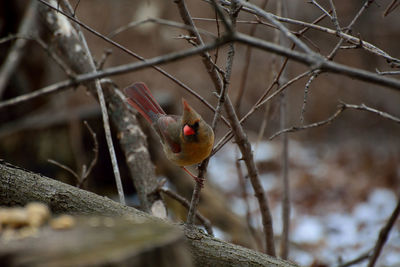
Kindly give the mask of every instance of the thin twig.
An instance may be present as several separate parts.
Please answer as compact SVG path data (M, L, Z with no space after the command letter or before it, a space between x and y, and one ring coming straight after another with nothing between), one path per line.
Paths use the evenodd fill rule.
M293 78L289 81L280 87L273 93L267 98L261 101L258 101L259 103L251 108L245 116L244 115L240 121L240 124L242 124L256 111L265 104L278 95L284 90L295 82L298 81L306 76L311 72L307 71ZM213 155L217 152L233 137L232 130L229 130L220 140L214 148L211 154Z
M356 105L352 104L348 104L341 102L344 107L347 108L361 110L370 112L380 116L384 118L400 124L400 118L392 115L388 113L372 108L365 105L366 104Z
M400 7L400 2L399 4L398 0L393 0L388 6L385 10L383 14L383 17L385 17L395 10L399 5Z
M96 136L96 134L89 125L85 120L84 123L93 138L94 146L93 148L94 156L89 166L89 168L87 168L85 164L82 164L81 173L79 176L78 173L67 166L56 161L52 159L48 159L48 162L53 164L67 171L73 175L76 179L76 184L78 188L82 188L83 185L87 179L96 163L97 163L98 157L98 142Z
M133 21L129 23L114 30L110 33L108 35L109 38L113 38L117 35L127 30L138 26L143 24L150 23L154 23L171 27L188 30L192 30L192 27L184 24L183 23L179 23L174 21L157 18L149 18L139 21ZM209 37L216 38L215 34L212 33L208 31L202 29L198 29L199 33L209 36Z
M1 99L8 82L15 69L18 65L23 55L24 49L27 42L25 39L18 39L10 49L0 68L0 99ZM37 2L32 0L27 7L20 25L18 31L18 35L26 35L31 33L35 28L36 20L36 16Z
M218 12L219 11L215 10L215 19L217 34L218 38L220 38L221 34L219 21L218 16ZM214 62L216 66L218 62L219 51L219 48L218 46L214 54Z
M68 77L72 79L74 78L76 74L57 54L53 52L52 48L45 43L40 37L36 37L32 40L35 40L47 53L57 64L65 73Z
M46 160L50 163L51 163L65 170L71 174L76 178L77 183L77 185L80 179L79 175L73 170L67 166L56 161L52 159L51 159Z
M337 31L337 32L341 32L341 30L338 19L335 4L334 6L333 0L329 0L330 6L331 6L332 14L331 19Z
M280 22L270 13L263 10L257 6L248 2L241 0L237 0L240 4L246 7L253 9L254 12L259 16L263 17L268 20L280 30L283 34L300 48L306 53L310 55L315 55L315 53L306 45L293 34Z
M355 258L344 263L339 264L337 267L348 267L362 262L366 260L371 257L372 250L370 250L368 251L363 253Z
M10 35L2 39L0 39L0 43L11 41L17 39L22 39L32 41L39 45L49 56L64 72L68 77L72 79L75 75L74 71L70 69L60 57L55 53L54 53L53 49L46 44L40 37L35 34L31 36L32 35L24 35L18 34L16 35Z
M163 193L174 199L184 206L187 210L188 209L190 208L190 204L188 200L181 196L177 193L172 191L169 189L165 187L160 187L159 190ZM205 228L208 234L213 236L213 232L211 224L209 220L203 215L198 211L197 210L195 215L196 217Z
M282 236L280 246L280 257L283 259L287 259L289 254L289 242L290 220L290 214L291 210L290 203L289 173L289 149L288 138L287 134L282 134L282 179L283 183L282 209ZM285 92L282 92L281 101L280 114L281 118L280 119L281 128L284 128L286 123L286 103Z
M313 72L305 87L304 94L303 103L301 111L300 120L301 123L304 123L304 116L306 108L308 92L309 92L309 88L312 82L322 71L321 69L317 69L313 71ZM358 19L361 15L369 6L374 0L366 0L363 5L346 28L345 33L346 34L350 32L353 26ZM336 27L338 33L342 33L337 19L336 10L332 0L329 0L331 5L332 11L332 15L331 17L332 21ZM338 51L345 40L346 39L342 38L339 41L327 57L327 60L332 60L335 56Z
M111 54L112 54L112 50L110 49L106 49L103 53L101 58L97 64L96 65L96 69L98 70L102 70L106 61Z
M381 252L381 251L387 240L390 232L394 225L394 224L399 216L400 212L400 198L399 198L396 206L387 222L381 230L379 234L378 240L377 240L371 256L370 260L368 264L368 267L373 267L375 264Z
M314 5L319 9L332 20L333 19L333 15L332 15L323 8L318 2L314 0L311 0L308 2Z
M339 105L339 107L334 114L327 119L325 120L306 125L302 126L295 126L281 130L274 134L268 139L271 140L280 135L284 133L289 133L296 132L302 130L318 127L328 124L332 123L332 121L336 119L346 108L344 105Z
M386 71L380 72L377 68L376 70L377 74L382 75L400 75L400 71Z
M99 147L97 139L96 134L87 122L88 121L84 121L84 123L91 135L93 140L93 149L94 155L92 160L88 168L86 170L86 165L82 165L84 166L82 169L81 179L79 180L78 187L80 187L81 188L87 179L91 172L93 168L96 164L98 159Z
M386 59L388 63L391 63L396 65L400 65L400 59L392 57L386 52L370 43L363 41L362 43L359 38L343 32L343 31L339 32L335 30L329 28L314 24L289 18L282 17L272 14L271 14L275 19L281 22L306 27L323 32L340 37L340 38L345 39L346 42L357 45L361 45L362 48L369 52L382 57ZM242 10L248 12L252 14L257 14L253 9L247 7L243 7ZM230 2L226 0L220 0L221 4L229 6ZM257 22L265 25L270 26L269 24L263 23L260 21ZM209 0L202 0L207 1Z
M341 102L338 107L338 108L335 113L325 120L306 125L302 126L295 126L281 130L274 134L268 139L271 140L280 135L284 133L290 133L317 127L332 123L332 121L336 119L345 109L354 109L366 111L373 113L396 123L400 124L400 118L392 115L388 113L381 111L375 109L367 106L365 104L357 105L351 104L347 104L343 102Z
M300 123L303 124L304 124L305 112L306 112L307 102L309 92L309 88L314 79L317 78L317 77L321 72L317 70L316 70L312 72L311 76L306 83L304 88L303 101L303 102L300 114Z
M172 53L156 57L140 62L138 62L112 67L92 73L88 73L77 75L74 79L62 81L48 86L27 94L22 95L2 102L0 102L0 109L9 106L18 104L35 98L41 96L43 96L58 92L65 89L79 85L81 83L92 81L95 79L126 73L163 63L170 62L183 58L185 58L214 48L223 45L230 40L225 37L221 37L223 38L206 45ZM213 111L214 108L210 107Z
M262 241L255 228L252 224L251 221L251 212L250 207L247 190L246 181L240 164L241 160L236 160L235 163L236 168L238 176L239 185L241 197L245 204L246 208L246 220L247 226L255 242L257 250L262 250L263 246Z
M285 134L283 134L282 139L282 170L281 168L282 177L282 233L280 245L280 257L283 259L287 259L289 254L289 240L290 218L290 198L289 181L288 174L289 162L288 156L289 152L288 141L288 136ZM286 128L286 119L287 115L286 104L286 94L283 90L280 95L280 128ZM285 10L284 2L281 0L277 2L277 14L282 15ZM284 44L284 41L279 33L279 31L276 35L276 42L281 45ZM284 83L286 78L285 69L282 68L280 71L280 75ZM297 44L293 43L292 48ZM284 62L283 66L286 66L286 62ZM279 80L277 80L277 84L279 85Z
M104 95L102 87L99 79L95 79L94 82L100 105L102 114L104 130L113 169L116 184L119 197L120 203L124 205L126 204L122 183L115 151L112 139L108 113ZM96 72L96 67L92 55L82 31L81 30L79 25L76 25L81 41L87 54L89 63L94 73ZM74 14L74 11L72 7L69 2L65 0L64 3L69 10L70 14Z
M245 64L244 64L242 73L239 85L239 90L236 99L235 104L235 108L236 112L240 117L240 105L242 101L245 90L247 79L249 72L250 61L252 53L252 47L250 46L246 46L245 57ZM253 37L255 33L257 28L257 24L254 24L250 30L249 35ZM268 0L264 0L263 5L262 3L261 7L264 11L268 3Z

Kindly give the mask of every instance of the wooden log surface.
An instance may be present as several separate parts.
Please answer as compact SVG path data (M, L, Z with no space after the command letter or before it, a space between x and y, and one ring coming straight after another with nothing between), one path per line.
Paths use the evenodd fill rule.
M47 226L35 229L29 237L0 239L0 258L1 266L44 266L48 267L77 266L147 266L151 267L168 266L192 266L192 261L182 233L178 227L160 222L151 222L139 220L133 216L115 217L86 216L76 218L76 225L69 229L55 230ZM25 231L19 228L14 236L18 236L18 231Z
M100 214L104 216L130 216L145 223L158 223L171 225L172 223L155 217L130 207L124 206L108 198L100 196L60 182L41 175L33 173L12 165L0 160L0 205L12 206L17 205L24 205L32 201L39 201L45 203L51 208L52 212L59 213L86 214ZM292 263L268 256L262 253L222 241L207 235L197 228L193 227L181 227L182 231L189 248L195 266L270 266L293 267L298 266ZM85 232L78 239L85 239ZM108 234L108 231L103 231L98 234Z

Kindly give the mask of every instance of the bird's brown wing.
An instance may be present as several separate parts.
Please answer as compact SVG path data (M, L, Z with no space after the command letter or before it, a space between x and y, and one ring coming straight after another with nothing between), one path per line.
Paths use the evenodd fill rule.
M179 124L180 118L179 116L169 115L165 115L167 116L162 116L157 120L156 125L158 128L160 135L164 144L168 146L173 153L177 153L181 152L181 146L179 138L180 134L180 126Z

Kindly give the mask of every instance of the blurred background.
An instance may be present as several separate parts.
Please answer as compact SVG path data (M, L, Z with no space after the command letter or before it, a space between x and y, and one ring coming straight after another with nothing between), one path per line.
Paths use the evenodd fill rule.
M289 134L289 176L293 203L291 233L292 247L290 259L305 265L330 264L348 260L371 248L376 240L379 230L394 208L400 187L400 126L374 114L353 110L345 110L332 124L312 129ZM99 159L84 187L90 191L116 198L116 190L104 133L100 109L96 99L82 86L0 110L0 157L13 164L71 184L77 183L71 174L47 161L53 159L80 173L83 164L89 164L93 156L93 139L82 122L86 119L96 133L99 144ZM257 240L248 233L245 216L250 213L252 226L260 227L258 208L247 180L245 190L239 184L236 160L240 156L234 144L229 143L211 159L201 210L210 219L220 238L257 249ZM312 82L309 90L304 118L306 124L326 119L335 112L340 101L358 105L362 103L400 117L400 92L334 74L323 73ZM281 173L282 142L279 137L269 142L269 137L280 129L280 98L276 97L267 106L254 113L243 126L252 142L258 168L273 211L275 234L279 242L281 228L280 215L282 190ZM106 36L131 22L152 18L159 18L181 22L177 8L172 1L153 0L141 1L119 0L112 1L86 0L80 2L76 10L77 17L84 23ZM1 96L1 101L34 91L51 84L68 78L43 49L35 41L28 41L18 65L10 76ZM153 23L145 23L114 35L114 40L145 58L149 58L191 47L181 36L188 34L183 30ZM352 34L375 45L395 58L399 58L400 26L400 8L383 17L386 8L392 1L374 1L352 27ZM111 78L121 89L136 81L145 82L168 112L177 114L181 113L180 98L184 97L210 123L213 115L201 102L152 68ZM238 113L242 117L272 83L276 70L274 66L283 60L272 54L253 49L244 93ZM189 86L212 104L216 104L213 85L201 62L201 57L197 56L161 66L168 72ZM150 129L143 124L159 177L169 177L169 186L190 200L193 184L177 167L174 173L159 153L160 146ZM357 47L357 49L340 49L333 61L373 72L393 70L386 60ZM0 1L0 39L17 33L29 1ZM104 68L135 62L133 58L90 33L84 32L93 55L98 62L108 50L112 52L104 63ZM287 127L299 125L307 76L286 89ZM216 14L207 2L191 0L187 4L198 27L217 35L216 23L202 18L214 19ZM289 1L285 2L287 17L312 23L323 12L306 1ZM327 56L339 40L336 36L310 29L302 40L315 51ZM246 62L246 46L237 45L229 91L232 102L236 102ZM397 223L379 263L385 266L400 264L400 227ZM362 5L364 1L335 1L340 27L348 25ZM120 147L116 146L125 191L132 205L138 205ZM237 27L240 32L249 33L254 26L255 16L241 11ZM290 60L281 82L289 80L307 70L303 65ZM275 29L264 25L256 25L255 36L270 41L274 39ZM176 220L185 220L186 211L169 199L170 214ZM0 63L4 62L15 41L0 42ZM217 65L224 69L227 49L219 48ZM31 34L38 34L50 45L52 40L38 26ZM228 130L221 122L216 131L217 141ZM269 1L266 10L275 13L277 1ZM319 25L334 29L333 23L326 17ZM320 0L320 4L329 10L329 0ZM297 31L302 27L285 24L290 30ZM260 139L262 121L266 126ZM205 41L212 41L211 36L204 35ZM262 6L264 1L251 1ZM69 1L74 6L78 1ZM245 167L241 166L245 176Z

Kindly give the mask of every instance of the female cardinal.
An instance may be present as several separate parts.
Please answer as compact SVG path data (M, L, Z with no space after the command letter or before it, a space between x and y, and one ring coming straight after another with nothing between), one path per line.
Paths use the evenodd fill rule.
M202 180L190 173L184 166L192 165L199 163L205 159L210 155L214 141L214 134L212 129L193 108L189 106L186 100L182 99L183 108L183 112L182 116L171 115L167 115L154 98L150 91L144 83L138 82L124 89L128 103L136 109L148 122L154 126L161 139L164 151L167 158L176 165L180 166L193 177L196 181L201 183Z

